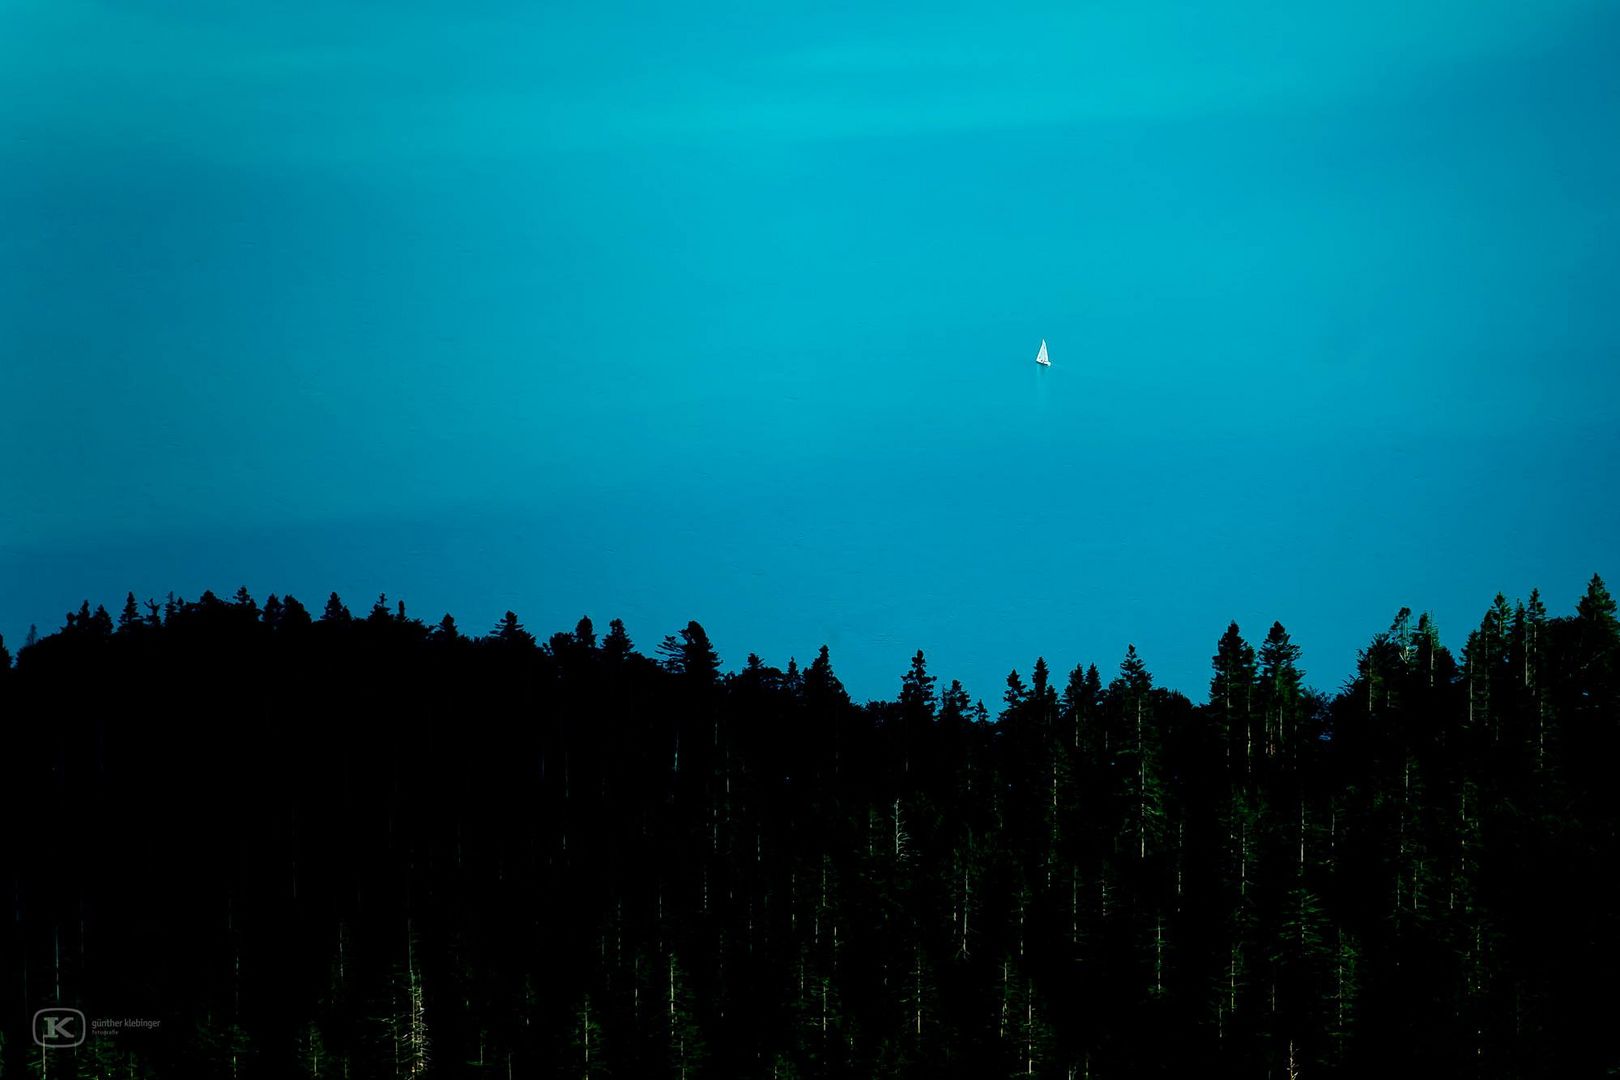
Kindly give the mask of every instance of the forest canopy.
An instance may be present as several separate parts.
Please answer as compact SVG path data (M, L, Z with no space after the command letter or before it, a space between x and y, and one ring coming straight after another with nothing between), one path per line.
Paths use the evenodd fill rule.
M125 600L116 616L87 602L55 632L0 650L0 795L4 834L0 1075L309 1077L532 1076L586 1077L1245 1076L1586 1076L1620 1068L1612 1038L1620 915L1614 892L1620 645L1615 603L1596 575L1570 615L1497 595L1454 653L1430 617L1404 609L1358 653L1354 677L1332 694L1312 689L1284 625L1218 634L1204 703L1160 686L1137 649L1056 670L1039 657L988 708L914 654L890 701L852 702L826 648L779 668L752 654L730 671L695 620L643 651L618 620L537 637L513 611L476 636L448 616L423 622L383 596L357 615L335 594L309 607L290 596ZM158 1023L94 1036L75 1049L40 1049L23 1021L53 1005Z

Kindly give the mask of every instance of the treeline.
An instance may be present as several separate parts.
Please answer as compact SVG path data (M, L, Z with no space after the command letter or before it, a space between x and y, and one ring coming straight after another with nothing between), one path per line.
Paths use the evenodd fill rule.
M1360 652L1356 676L1334 696L1309 690L1287 631L1274 624L1255 648L1233 624L1217 642L1207 704L1157 686L1133 647L1114 669L1012 672L994 713L914 658L894 700L852 703L823 648L806 666L772 667L754 656L729 674L695 621L645 655L616 620L600 638L589 620L539 643L512 614L475 639L448 617L430 627L384 599L357 618L333 595L317 618L291 597L126 602L119 618L87 604L58 631L0 658L1 1075L111 1077L1040 1077L1593 1076L1615 1071L1620 908L1614 889L1620 645L1613 600L1596 576L1571 617L1498 597L1454 656L1429 618L1404 610ZM36 1047L25 1018L59 1004L98 1018L158 1020L156 1029L101 1033L75 1050Z

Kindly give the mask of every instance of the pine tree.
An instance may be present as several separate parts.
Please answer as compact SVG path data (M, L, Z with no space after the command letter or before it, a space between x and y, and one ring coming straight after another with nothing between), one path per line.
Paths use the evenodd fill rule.
M591 994L586 993L575 1013L575 1022L571 1037L571 1067L565 1075L577 1076L582 1080L590 1080L594 1077L610 1075L606 1064L603 1042L604 1033L602 1008L593 1001Z
M125 603L117 622L117 628L119 632L127 632L143 624L138 605L132 591L127 594Z
M718 678L719 660L703 627L695 621L691 621L678 635L668 635L659 647L665 667L672 672L684 675L695 685L710 685Z
M1237 623L1233 620L1218 643L1217 652L1212 659L1214 671L1210 687L1210 704L1216 711L1228 771L1247 775L1253 771L1256 736L1253 723L1253 705L1256 689L1255 651L1243 640Z
M1302 724L1302 693L1303 677L1296 664L1302 650L1291 642L1286 631L1280 622L1275 621L1259 651L1259 703L1263 715L1266 732L1266 757L1282 756L1291 761L1297 752ZM1403 633L1398 649L1409 649L1409 644Z
M932 719L936 704L935 689L936 679L928 673L923 650L918 650L912 659L911 666L903 677L898 701L903 710Z
M807 702L815 711L849 705L849 697L841 682L833 672L828 646L822 644L816 657L804 674L804 690Z
M263 609L262 620L265 626L273 631L281 626L285 612L285 608L282 602L276 594L272 593L267 596Z
M1012 669L1006 679L1006 689L1003 694L1004 708L1002 715L1003 722L1011 719L1015 720L1023 711L1030 699L1030 692L1016 669Z
M1129 816L1127 828L1139 859L1145 859L1150 847L1156 846L1160 838L1164 816L1162 779L1160 772L1158 727L1152 709L1152 678L1132 643L1121 663L1120 674L1108 690L1115 712L1114 725L1122 740L1116 751L1118 764L1116 775L1122 785Z
M1577 604L1576 623L1579 630L1579 663L1595 676L1607 681L1612 677L1620 652L1620 623L1616 617L1616 604L1599 575L1593 574L1586 593Z
M943 724L967 724L972 701L959 680L953 679L942 695L940 701L940 719Z
M1550 722L1547 692L1548 619L1546 609L1537 589L1532 589L1525 610L1522 636L1524 644L1521 682L1526 694L1532 734L1534 772L1542 776L1547 766L1549 750L1548 742Z
M323 1080L333 1074L333 1063L319 1025L314 1022L304 1024L297 1037L297 1055L300 1074L310 1080Z
M417 935L408 921L406 928L406 947L405 966L396 988L398 1011L391 1017L395 1046L395 1075L413 1080L430 1074L431 1054L431 1040L429 1034L423 972L417 956Z
M1077 664L1070 672L1066 686L1059 702L1060 715L1064 718L1068 726L1068 741L1072 750L1079 751L1082 734L1094 728L1097 722L1101 693L1100 677L1094 664L1088 666Z
M1416 651L1415 668L1423 684L1430 690L1436 688L1437 682L1444 679L1445 673L1440 670L1441 658L1444 651L1438 630L1430 614L1426 611L1420 615L1414 639L1414 646Z
M352 617L349 611L342 602L338 595L335 591L330 594L322 615L320 621L324 623L339 625L346 625L352 621Z
M284 597L282 602L283 610L279 623L280 628L294 632L299 631L312 625L312 619L307 609L296 597L289 594Z
M903 676L897 703L900 751L902 772L909 775L919 748L927 743L935 717L937 702L934 677L928 673L924 653L919 649L912 659L911 666Z
M602 643L603 656L611 663L621 663L633 652L633 646L622 620L616 618L610 621L608 633Z
M1482 618L1479 628L1469 636L1463 655L1468 705L1467 729L1481 733L1485 742L1494 746L1502 739L1505 725L1510 723L1513 697L1509 691L1514 684L1510 630L1513 618L1505 597L1499 592Z
M672 951L667 958L667 1075L676 1080L687 1080L702 1075L708 1057L706 1044L697 1021L694 997L685 972Z
M491 638L503 645L516 648L532 648L536 644L534 636L526 630L513 611L508 610L491 631Z
M1038 657L1032 670L1031 699L1039 716L1049 719L1056 704L1056 696L1049 683L1050 677L1049 669L1043 657Z

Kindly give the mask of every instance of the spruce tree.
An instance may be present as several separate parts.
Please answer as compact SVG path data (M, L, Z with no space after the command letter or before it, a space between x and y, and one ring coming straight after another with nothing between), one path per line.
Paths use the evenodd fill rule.
M625 660L634 649L622 620L616 618L610 621L608 633L603 642L603 654L611 662L617 663Z
M126 600L117 622L117 629L121 632L127 632L143 624L138 605L132 591L126 595Z
M534 636L526 630L513 611L508 610L491 631L491 637L500 644L515 648L531 648L536 644Z
M1210 702L1217 715L1222 747L1228 771L1246 775L1253 771L1256 736L1253 714L1256 686L1255 652L1242 637L1236 621L1230 623L1217 646L1217 651L1212 660L1214 671L1210 686Z
M1259 652L1259 689L1258 702L1263 716L1266 735L1265 752L1267 757L1282 757L1291 763L1297 751L1302 725L1303 677L1296 664L1302 650L1291 641L1281 622L1274 622ZM1403 630L1396 648L1403 650L1411 648Z
M336 625L345 625L352 621L352 616L335 591L329 595L320 622Z

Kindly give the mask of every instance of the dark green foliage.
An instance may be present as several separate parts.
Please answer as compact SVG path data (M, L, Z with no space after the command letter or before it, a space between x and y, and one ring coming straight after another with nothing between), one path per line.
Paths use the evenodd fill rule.
M158 1018L159 1030L50 1052L49 1075L726 1077L1593 1076L1620 1068L1612 1040L1620 914L1611 885L1620 808L1608 771L1620 749L1620 622L1597 577L1570 618L1497 596L1455 660L1429 617L1403 608L1360 654L1355 678L1331 699L1308 688L1290 635L1274 623L1256 652L1232 623L1216 644L1207 705L1158 686L1133 645L1106 687L1095 664L1074 664L1060 692L1043 658L1008 677L998 722L956 682L937 679L918 650L890 702L852 703L823 646L805 670L751 655L730 675L696 621L644 657L617 619L599 640L589 618L540 642L509 612L482 638L467 638L448 614L430 628L382 597L357 621L334 593L319 622L292 596L126 602L117 621L87 603L11 660L0 641L0 1076L40 1072L25 1020L59 999L94 1016Z

